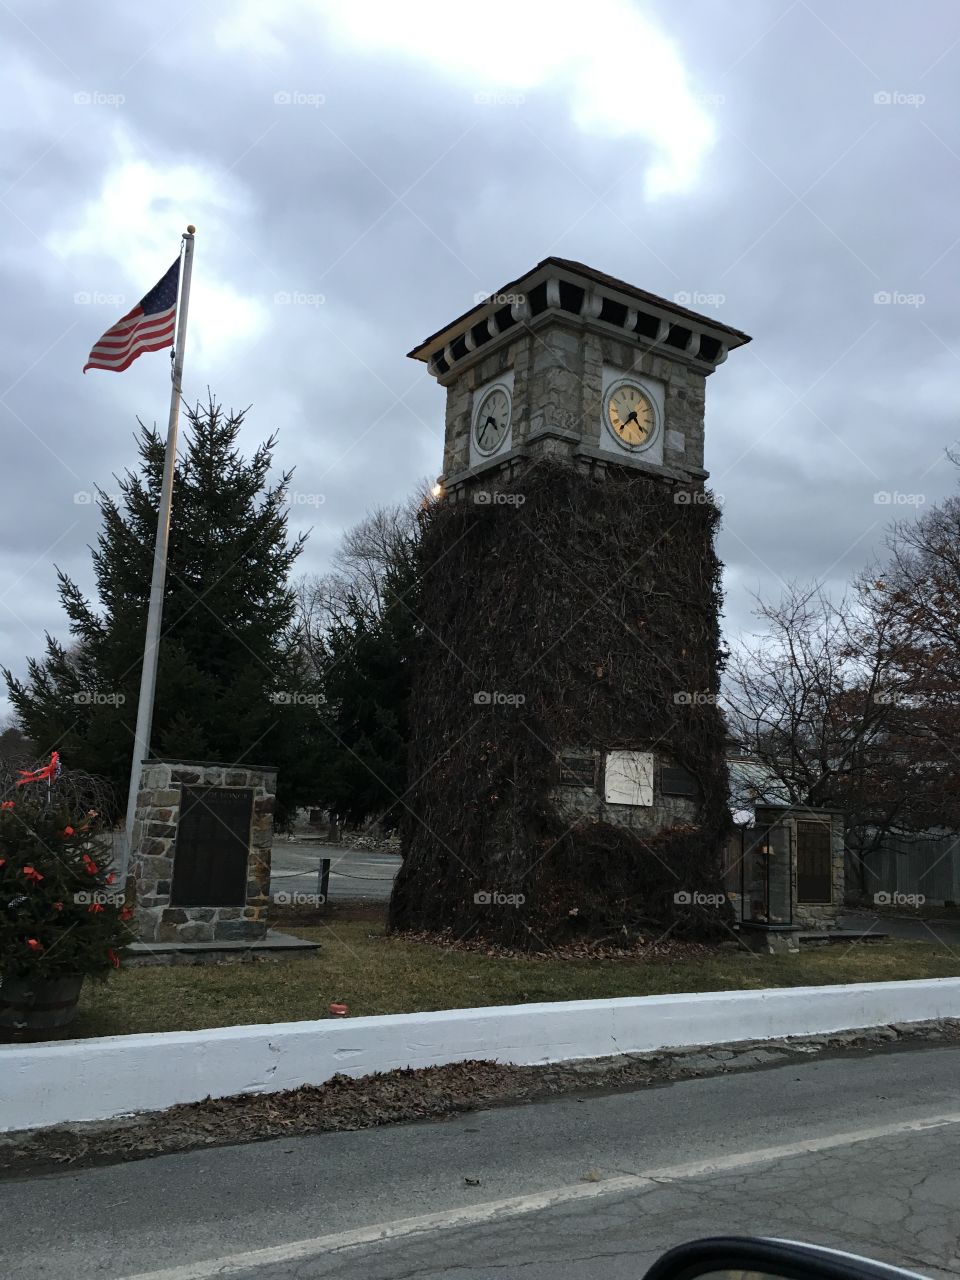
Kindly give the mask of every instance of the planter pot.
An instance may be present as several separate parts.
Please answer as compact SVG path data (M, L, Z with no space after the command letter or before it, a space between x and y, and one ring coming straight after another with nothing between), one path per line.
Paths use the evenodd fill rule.
M24 978L0 977L0 1034L16 1032L52 1029L65 1026L73 1019L84 979L83 974L55 978Z

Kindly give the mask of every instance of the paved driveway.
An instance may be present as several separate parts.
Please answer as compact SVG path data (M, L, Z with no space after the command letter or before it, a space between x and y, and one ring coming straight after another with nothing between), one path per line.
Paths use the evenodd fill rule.
M295 841L275 840L272 851L271 897L278 892L316 893L318 889L318 871L321 860L328 857L331 861L329 894L332 899L356 899L373 902L385 902L389 900L394 878L402 862L398 854L364 851L326 844Z
M932 1046L801 1061L769 1069L605 1095L590 1094L457 1116L447 1121L285 1139L195 1152L4 1183L0 1271L6 1280L209 1280L221 1276L284 1280L342 1277L354 1280L637 1280L659 1252L688 1238L727 1232L779 1235L842 1247L943 1277L960 1275L960 1103L960 1046Z

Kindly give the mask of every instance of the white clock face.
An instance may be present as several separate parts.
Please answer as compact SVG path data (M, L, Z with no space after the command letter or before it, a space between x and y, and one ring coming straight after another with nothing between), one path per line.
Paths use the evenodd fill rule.
M604 414L607 426L620 442L630 448L637 449L645 447L654 436L657 424L655 407L648 394L635 382L623 381L612 388L605 399Z
M487 455L494 453L502 444L510 425L511 417L511 400L506 388L498 386L491 389L481 399L474 421L474 440L477 450L481 453Z

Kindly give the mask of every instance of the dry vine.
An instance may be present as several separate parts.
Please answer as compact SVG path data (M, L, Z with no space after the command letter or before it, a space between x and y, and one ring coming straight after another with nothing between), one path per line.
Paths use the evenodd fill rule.
M666 929L673 937L709 938L724 928L717 910L678 909L673 898L678 889L720 892L720 850L729 826L723 720L715 703L723 657L718 624L721 568L712 546L719 513L703 494L610 467L603 482L561 463L541 463L514 486L522 502L438 504L425 519L420 615L424 640L411 702L411 788L406 798L404 861L391 902L391 928L407 930L443 930L536 951L580 935L615 936ZM696 819L646 836L612 823L599 800L573 829L557 802L557 754L577 746L601 749L647 747L693 773L699 789ZM493 909L473 900L479 890L524 895L523 905ZM522 705L475 705L480 691L523 695ZM699 696L686 704L675 697L691 690Z

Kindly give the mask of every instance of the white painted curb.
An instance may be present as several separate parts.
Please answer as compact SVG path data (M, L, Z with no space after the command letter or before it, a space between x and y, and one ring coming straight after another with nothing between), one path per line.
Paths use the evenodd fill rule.
M525 1065L734 1041L813 1035L883 1024L960 1017L960 977L911 981L686 994L538 1004L334 1020L226 1027L199 1031L130 1035L33 1045L0 1046L0 1131L37 1128L64 1122L95 1120L233 1094L273 1092L326 1081L337 1072L357 1076L404 1067L421 1067L478 1058Z

